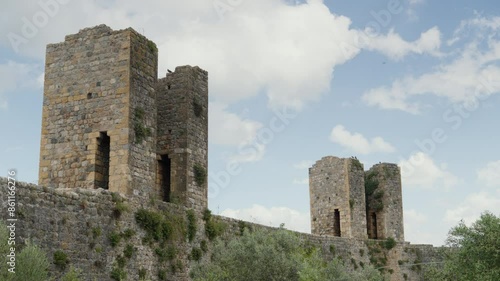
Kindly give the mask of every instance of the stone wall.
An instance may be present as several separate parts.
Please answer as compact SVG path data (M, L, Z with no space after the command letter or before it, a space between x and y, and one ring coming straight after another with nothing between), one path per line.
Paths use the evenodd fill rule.
M129 121L131 130L129 130L129 140L134 140L129 143L130 147L130 174L132 181L131 190L134 195L141 195L148 199L153 190L156 179L157 170L156 151L156 134L157 122L156 99L155 88L158 76L157 71L158 52L155 43L154 43L132 29L128 29L131 43L130 52L130 75L131 79L130 88L130 110Z
M55 189L17 182L17 240L18 245L29 239L43 248L52 263L54 252L61 251L68 255L69 264L83 270L84 280L112 280L111 275L114 270L120 269L120 261L124 264L122 269L127 275L127 280L139 280L140 271L146 275L148 280L159 280L158 275L163 272L168 280L189 281L189 269L195 262L189 257L194 249L201 249L201 245L208 242L209 250L212 245L206 235L201 213L196 211L196 229L194 237L190 240L187 234L183 232L165 245L147 239L147 232L137 224L135 217L137 211L144 208L171 218L185 229L187 222L188 209L182 206L153 199L146 201L137 196L122 196L104 189ZM298 233L307 243L322 248L326 261L338 256L352 270L371 264L377 268L383 268L390 280L422 280L422 273L426 266L421 263L433 262L441 259L437 248L427 245L411 245L407 243L398 243L390 250L383 249L383 241L377 240L354 239ZM240 236L242 225L253 229L262 228L271 230L275 228L218 216L212 217L226 225L222 239L231 239ZM170 249L174 247L174 256L162 261L158 255L165 248ZM69 266L64 271L53 264L50 269L51 275L57 278L67 271ZM8 179L0 177L0 190L5 194ZM1 196L0 201L1 210L6 210L6 196ZM134 249L129 258L125 258L128 245ZM122 238L114 247L111 240L118 235ZM2 212L1 218L5 219L6 212ZM208 258L210 253L205 253L203 258Z

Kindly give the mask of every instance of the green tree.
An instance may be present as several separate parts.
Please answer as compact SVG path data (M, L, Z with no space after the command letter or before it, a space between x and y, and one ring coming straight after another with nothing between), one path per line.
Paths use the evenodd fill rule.
M448 235L447 244L449 248L444 251L445 260L444 265L430 268L426 274L427 280L480 281L495 281L500 280L500 218L488 212L484 212L478 220L469 227L465 225L463 221L451 229Z
M194 281L267 281L271 280L296 281L324 281L328 280L335 281L359 281L363 280L378 281L384 280L378 271L369 267L358 272L351 273L336 259L328 263L322 258L321 253L317 248L304 245L299 237L292 232L282 229L275 231L258 230L251 232L245 229L243 235L226 242L219 240L215 243L210 261L205 260L193 268L191 275Z

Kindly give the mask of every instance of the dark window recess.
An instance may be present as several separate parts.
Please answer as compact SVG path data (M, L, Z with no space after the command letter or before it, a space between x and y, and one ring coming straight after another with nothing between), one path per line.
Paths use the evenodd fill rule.
M192 103L193 107L193 111L196 117L200 117L202 115L203 109L202 105L197 101L194 98Z
M100 188L107 189L109 188L109 176L110 154L110 138L107 134L107 132L100 132L100 136L97 139L97 147L95 169L95 184L96 188Z
M171 85L169 83L167 86L167 89L171 89Z
M101 82L96 82L96 86L98 87L101 86Z
M93 95L92 93L88 93L87 95L87 99L91 99Z
M341 235L341 229L340 218L340 214L339 209L335 209L334 212L334 232L334 236L340 237Z
M371 213L369 217L368 228L369 229L368 234L370 239L378 239L377 222L377 218L376 213Z
M159 161L159 175L158 173L159 179L159 184L163 199L163 201L168 202L170 202L171 198L171 161L168 155L161 155L161 159Z

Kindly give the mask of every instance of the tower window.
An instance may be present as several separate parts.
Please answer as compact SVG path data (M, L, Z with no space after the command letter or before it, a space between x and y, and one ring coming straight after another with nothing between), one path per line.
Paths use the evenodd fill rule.
M100 132L100 136L97 138L97 142L98 146L97 147L95 169L95 187L98 188L109 189L109 175L110 153L110 138L107 134L107 132Z
M340 237L341 235L340 215L340 213L339 209L335 209L334 212L334 219L333 224L334 236Z
M168 202L170 202L171 198L171 161L168 155L161 155L161 159L158 161L159 173L158 171L160 192L161 192L163 201Z

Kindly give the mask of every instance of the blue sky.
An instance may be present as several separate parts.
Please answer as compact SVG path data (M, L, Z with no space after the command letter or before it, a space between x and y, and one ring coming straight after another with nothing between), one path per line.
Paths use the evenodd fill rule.
M132 27L157 43L159 50L159 73L163 76L167 68L188 64L200 66L209 72L210 95L209 138L209 207L216 213L276 226L283 222L287 228L309 232L308 168L323 156L358 157L367 169L379 161L398 163L402 170L406 241L442 245L449 229L462 219L471 224L485 209L500 214L500 135L498 128L500 97L500 7L493 1L444 1L416 0L351 1L217 0L161 1L105 1L41 0L37 1L8 1L2 5L0 31L0 125L3 131L0 141L0 171L17 168L20 181L37 182L42 100L45 44L64 41L64 35L76 33L79 29L103 23L117 29Z

